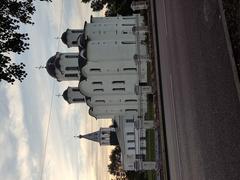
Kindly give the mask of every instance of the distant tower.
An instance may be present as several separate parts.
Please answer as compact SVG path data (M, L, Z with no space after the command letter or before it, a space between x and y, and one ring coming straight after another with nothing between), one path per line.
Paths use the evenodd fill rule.
M99 142L100 145L119 145L119 143L116 135L115 128L100 128L100 130L95 132L94 132L84 135L74 136L79 138L81 138L79 139L84 138L92 141Z
M62 95L65 100L70 104L75 103L81 103L86 102L85 100L85 96L81 94L79 88L77 87L68 87L63 93L63 95Z

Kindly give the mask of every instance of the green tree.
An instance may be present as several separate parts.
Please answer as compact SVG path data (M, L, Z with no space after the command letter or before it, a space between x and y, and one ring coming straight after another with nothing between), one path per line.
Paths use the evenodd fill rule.
M121 165L121 151L120 146L116 146L111 152L110 157L109 155L110 163L108 166L108 169L109 173L113 175L117 175L117 173Z
M12 84L17 80L21 81L25 78L27 74L24 70L25 65L23 63L17 64L11 62L10 54L13 53L21 54L22 53L29 48L29 43L25 43L29 38L27 33L20 33L20 25L24 24L28 24L33 25L32 19L32 15L33 15L35 11L34 0L20 0L22 1L14 0L1 0L0 13L0 68L1 72L0 73L0 81L4 80L5 81ZM52 0L39 0L49 2Z
M93 11L98 11L102 10L106 5L106 11L105 16L116 16L117 14L124 15L131 15L133 12L130 6L132 2L132 0L82 0L83 3L91 3L91 7Z

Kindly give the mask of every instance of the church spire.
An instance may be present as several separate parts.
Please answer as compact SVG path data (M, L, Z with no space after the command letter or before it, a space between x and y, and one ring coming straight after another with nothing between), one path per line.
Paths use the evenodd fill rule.
M99 142L100 145L118 145L118 142L115 130L114 128L100 128L100 130L95 132L90 133L83 135L73 136L80 139L84 138L95 142Z

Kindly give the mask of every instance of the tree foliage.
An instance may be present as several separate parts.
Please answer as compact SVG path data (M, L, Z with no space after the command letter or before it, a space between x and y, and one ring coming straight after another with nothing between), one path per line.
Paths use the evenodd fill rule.
M120 169L121 163L121 151L120 146L116 146L112 151L109 157L110 161L110 165L109 163L108 168L109 173L113 175L117 175L117 173Z
M11 62L10 53L14 53L20 54L26 51L25 50L29 49L29 43L25 42L29 40L28 33L20 33L20 25L24 24L28 24L33 25L32 19L32 15L33 15L36 9L33 3L36 0L1 0L0 13L0 71L1 69L0 76L0 81L4 80L7 82L12 83L16 80L22 81L26 76L28 74L24 70L25 65L22 63L18 64ZM39 0L49 2L52 0Z
M105 5L106 9L105 16L115 16L119 14L122 15L131 15L133 12L130 6L132 2L132 0L82 0L83 3L91 3L91 7L93 11L99 11L103 9Z

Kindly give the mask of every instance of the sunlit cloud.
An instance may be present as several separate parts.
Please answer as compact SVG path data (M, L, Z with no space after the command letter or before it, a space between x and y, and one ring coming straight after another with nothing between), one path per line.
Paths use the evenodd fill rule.
M54 79L48 75L45 69L39 70L34 67L39 66L44 66L47 60L58 51L67 52L76 50L67 48L57 37L60 37L62 32L69 28L82 28L85 20L89 22L91 14L96 15L89 10L89 4L84 5L76 1L69 3L65 0L63 9L60 1L55 1L52 3L36 3L37 7L37 11L34 17L35 25L26 27L22 30L29 32L30 42L30 50L17 58L13 57L16 61L22 61L26 64L27 78L23 83L17 83L13 86L3 83L0 86L0 111L1 115L0 126L0 146L5 148L0 149L0 171L1 175L5 180L26 179L39 179L42 166L44 168L43 175L43 179L54 180L67 180L86 179L91 180L108 179L107 168L108 154L111 148L102 148L96 143L83 140L74 139L73 135L88 133L99 129L99 126L107 126L110 122L98 121L88 115L88 106L81 104L70 105L57 95L62 93L68 86L78 86L77 82L71 83L67 82L59 83ZM50 126L47 144L46 155L44 152L44 146L46 142L47 127L50 119ZM46 163L41 164L44 157ZM52 108L50 102L53 97ZM61 27L61 16L63 19Z

